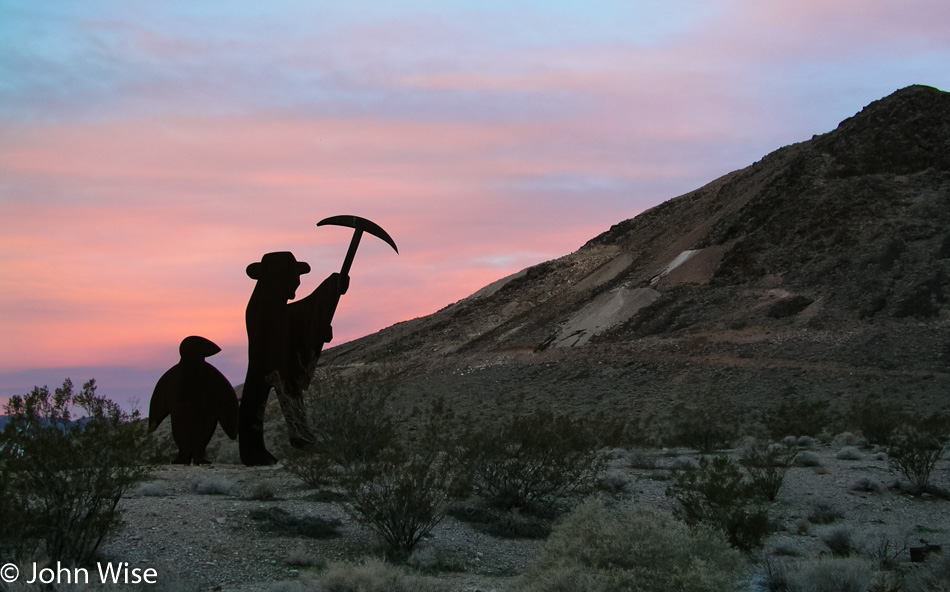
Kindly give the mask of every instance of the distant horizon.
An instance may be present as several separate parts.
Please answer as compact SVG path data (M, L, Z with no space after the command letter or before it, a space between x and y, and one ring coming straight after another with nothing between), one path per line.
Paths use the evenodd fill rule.
M97 379L100 394L144 411L156 379L178 361L178 343L187 335L203 335L223 348L209 360L235 385L243 382L246 357L243 311L254 284L243 270L267 251L289 250L312 267L297 295L301 298L341 264L350 235L342 228L316 227L317 220L342 213L367 217L388 230L400 248L398 256L381 241L364 239L353 265L351 287L336 312L332 347L442 308L511 273L570 253L611 226L750 164L781 147L827 132L868 104L914 83L950 89L949 4L914 0L905 3L809 0L784 6L740 0L724 3L674 2L444 3L437 6L409 1L347 5L296 2L205 4L174 1L144 5L96 0L80 3L0 3L0 335L0 399L39 387Z

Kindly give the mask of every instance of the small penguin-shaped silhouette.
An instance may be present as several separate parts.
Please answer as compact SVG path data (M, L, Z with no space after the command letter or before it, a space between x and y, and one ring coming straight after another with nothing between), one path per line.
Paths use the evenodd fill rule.
M151 398L149 410L149 432L154 431L170 413L173 438L179 449L178 454L172 462L178 464L205 464L210 462L205 456L205 450L219 421L228 438L236 439L238 434L238 401L232 385L215 367L204 360L221 351L220 347L208 339L198 336L189 336L182 341L179 348L181 358L180 362L165 372L156 385Z

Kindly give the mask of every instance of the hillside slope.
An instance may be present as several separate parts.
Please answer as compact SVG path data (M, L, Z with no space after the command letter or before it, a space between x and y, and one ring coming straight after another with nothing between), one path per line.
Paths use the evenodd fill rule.
M569 255L523 270L433 314L399 324L325 352L321 366L384 364L400 373L406 404L441 395L466 410L516 395L567 409L595 409L640 416L668 410L679 401L693 406L715 393L747 405L751 415L792 395L830 399L838 407L872 393L925 409L950 406L950 145L950 93L914 85L874 102L827 134L777 150L761 160L616 225Z

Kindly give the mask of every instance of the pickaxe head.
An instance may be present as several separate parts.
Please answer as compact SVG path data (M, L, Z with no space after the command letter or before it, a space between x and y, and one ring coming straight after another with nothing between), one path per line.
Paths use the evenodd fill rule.
M341 215L322 219L316 226L331 225L335 225L353 228L354 233L340 273L345 276L348 274L361 237L364 232L371 234L379 238L391 246L398 255L398 249L394 241L387 232L378 225L367 219L356 216L346 215Z

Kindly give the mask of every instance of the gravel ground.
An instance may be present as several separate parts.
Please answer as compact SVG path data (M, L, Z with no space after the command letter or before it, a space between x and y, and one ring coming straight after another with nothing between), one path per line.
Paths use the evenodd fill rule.
M314 572L335 561L358 562L380 553L374 535L348 517L339 502L313 501L315 492L279 466L262 468L220 464L206 467L167 466L156 469L153 480L120 501L126 524L121 533L102 547L105 556L114 561L128 561L131 567L154 567L166 589L240 591L289 589L287 582L311 580ZM769 515L777 530L765 543L766 553L814 558L828 551L821 539L832 530L847 529L858 546L874 546L884 534L895 545L920 545L920 539L950 547L950 501L936 498L913 498L892 487L898 477L882 456L862 448L848 460L837 458L841 445L817 445L811 450L818 458L818 467L791 467ZM505 591L516 576L528 566L541 547L542 541L494 538L448 516L419 548L412 562L446 582L452 591ZM608 472L628 486L619 500L669 512L674 502L664 494L669 482L666 469L685 456L695 457L689 450L613 450ZM316 517L340 521L338 538L318 539L271 531L251 513L277 507L297 517ZM812 524L807 518L820 504L835 509L842 517L830 524ZM950 489L950 468L946 459L939 464L931 481L939 487ZM872 491L853 489L858 482L870 483ZM260 499L271 493L274 499Z

